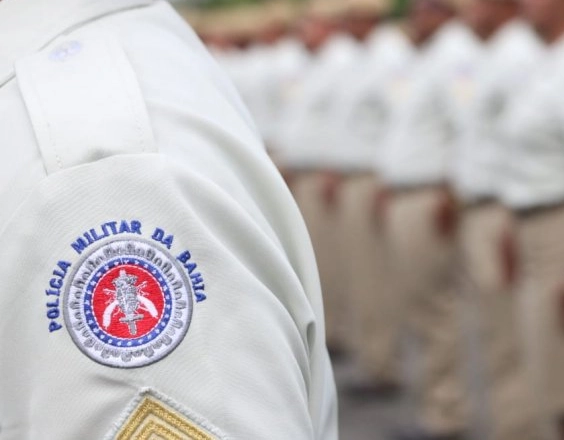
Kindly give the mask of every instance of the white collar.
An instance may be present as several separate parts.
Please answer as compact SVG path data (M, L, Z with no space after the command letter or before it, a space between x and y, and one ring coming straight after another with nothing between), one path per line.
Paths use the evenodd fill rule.
M12 78L14 74L14 62L19 58L36 52L60 35L79 25L116 11L134 8L152 3L154 0L1 0L0 5L0 28L3 34L2 48L0 50L0 86Z

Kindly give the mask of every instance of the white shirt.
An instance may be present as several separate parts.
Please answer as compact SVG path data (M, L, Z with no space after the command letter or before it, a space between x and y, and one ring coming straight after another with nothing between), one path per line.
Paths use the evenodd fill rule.
M453 163L452 177L455 188L463 200L469 201L496 196L502 177L509 146L505 143L500 128L500 120L507 109L512 98L528 81L539 60L542 49L541 43L528 25L516 19L501 28L484 47L484 53L477 66L474 96L468 112L460 125L460 134Z
M564 202L564 134L563 129L564 107L559 92L564 85L564 39L561 39L546 50L531 80L518 89L502 121L502 125L508 146L505 162L504 178L501 187L501 199L509 206L516 209L524 209Z
M247 85L246 80L245 70L248 66L248 62L247 51L245 50L234 47L226 48L219 48L211 46L209 50L211 54L228 76L235 86L242 99L245 100L246 89Z
M337 88L341 85L340 80L350 66L355 63L361 51L360 45L350 37L345 35L338 35L331 38L315 57L300 83L296 85L292 99L287 102L280 121L277 138L280 144L279 155L281 164L286 167L312 169L332 167L330 153L333 140L333 133L329 126Z
M238 90L244 90L244 99L257 123L259 129L269 148L275 150L278 146L277 137L280 130L278 126L283 115L284 104L293 98L289 95L308 66L311 58L305 47L299 41L292 38L285 38L271 46L258 45L251 48L244 57L246 61L242 63L238 82L241 86Z
M391 185L406 186L438 183L446 179L451 155L454 131L450 105L443 90L448 78L452 77L452 72L460 72L460 76L464 76L478 49L476 39L468 28L457 22L451 22L442 27L427 45L420 52L406 73L407 98L401 101L395 110L388 138L380 165L383 178Z
M340 87L336 87L334 93L335 97L327 129L333 132L328 157L334 168L344 171L372 171L374 159L378 160L385 140L393 110L405 96L403 86L404 73L414 52L413 48L407 37L399 28L392 26L381 26L374 31L357 61L341 78Z
M224 53L219 53L216 57L225 68L230 78L234 83L244 102L252 116L262 137L265 138L265 121L268 119L264 113L264 93L267 89L267 81L269 80L272 62L274 61L274 53L269 47L262 45L256 45L247 49L241 50L237 49L233 49Z
M44 439L53 440L124 438L166 431L206 439L337 439L335 389L325 345L321 295L313 255L305 227L290 194L266 154L250 118L232 86L193 33L165 2L142 0L75 0L31 1L3 0L0 4L0 24L4 37L0 54L0 248L0 309L5 312L0 325L0 423L2 440Z
M265 130L267 143L268 147L276 154L276 150L280 147L278 140L284 128L284 112L288 105L292 102L299 90L300 82L305 75L312 61L312 56L301 42L292 38L285 38L275 45L275 59L272 65L271 75L267 83L267 89L263 95L264 111L268 118Z

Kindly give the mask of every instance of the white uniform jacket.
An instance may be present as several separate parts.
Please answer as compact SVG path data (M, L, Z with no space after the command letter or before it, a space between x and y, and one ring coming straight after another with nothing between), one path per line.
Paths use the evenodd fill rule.
M326 159L331 161L333 168L347 172L372 171L374 161L378 162L390 124L393 110L405 96L404 83L405 73L414 54L414 50L406 35L398 28L390 25L380 27L374 32L354 64L348 68L340 80L340 86L335 88L334 93L335 97L326 129L334 134L330 138L330 148Z
M251 112L265 141L270 149L277 147L277 136L279 132L278 125L282 115L283 106L292 96L286 97L286 93L291 93L294 86L306 69L311 58L305 47L297 40L289 38L280 41L276 44L271 46L256 46L250 49L246 57L247 61L243 64L240 76L245 78L241 81L247 93L243 97Z
M322 303L312 250L302 219L283 181L268 158L252 122L232 86L193 33L166 2L146 0L3 0L0 4L0 27L3 39L0 51L0 232L0 438L4 440L151 439L337 439L335 389L325 345Z
M356 61L361 49L358 43L349 36L337 35L330 39L312 61L300 82L293 91L293 96L287 101L279 124L277 139L280 143L279 157L282 165L294 169L317 169L331 167L332 163L330 155L331 146L333 142L333 132L330 128L331 114L342 75Z
M466 72L471 68L476 52L479 48L476 39L469 29L457 22L451 22L442 27L416 56L410 69L406 69L405 92L408 96L400 101L392 116L391 125L380 165L383 177L391 186L410 186L439 183L447 179L454 139L454 121L449 100L445 88L455 72L459 78L460 86L464 88Z
M518 88L502 120L502 128L508 148L504 163L503 181L500 186L501 198L508 206L519 210L564 203L564 102L561 98L560 93L564 86L564 38L545 50L531 79Z
M484 52L477 65L473 96L467 113L461 118L452 171L452 181L458 193L464 201L473 201L497 196L504 173L505 163L509 158L509 148L500 129L500 122L508 109L514 95L518 94L520 89L527 85L532 73L538 64L542 49L541 43L527 24L516 19L504 26L484 46Z

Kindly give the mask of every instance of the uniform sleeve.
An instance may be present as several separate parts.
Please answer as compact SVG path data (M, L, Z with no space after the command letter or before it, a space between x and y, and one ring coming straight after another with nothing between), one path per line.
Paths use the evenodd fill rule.
M1 408L6 438L20 438L24 432L47 439L100 438L125 415L131 401L148 388L189 410L198 414L220 433L215 438L315 438L309 407L312 352L317 329L315 314L301 284L280 247L231 198L208 181L179 169L158 155L112 157L49 177L32 193L2 235L0 242L12 263L2 265L2 309L11 311L1 325L12 337L2 339L2 396L9 396L10 406ZM65 414L66 423L60 423L60 414Z
M183 141L208 140L190 148L214 148L191 161L171 157L150 134L151 111L133 112L126 104L136 106L135 87L128 89L128 98L110 94L118 107L109 104L107 111L89 110L87 119L61 104L76 102L71 88L63 92L54 71L49 81L36 77L45 59L33 59L18 68L18 81L35 130L38 151L45 160L47 176L27 194L0 234L4 258L0 264L0 310L9 311L0 323L5 338L0 338L0 419L3 439L40 438L48 440L153 438L250 439L336 439L334 387L325 347L321 297L309 241L296 207L265 153L241 149L235 165L231 150L238 150L238 142L209 125L192 123L197 136ZM78 64L106 54L112 67L120 53L106 47L90 52L100 42L79 38L63 45L64 62L51 58L45 72L60 68L71 78L83 69ZM105 124L104 116L114 112L123 117L121 128ZM68 53L79 47L82 55L67 61ZM104 132L89 140L87 135L92 128ZM118 68L120 78L113 89L130 70ZM174 113L163 116L174 128ZM113 80L111 68L102 81ZM97 99L85 91L83 99ZM180 129L175 141L183 142ZM99 77L92 78L94 91Z

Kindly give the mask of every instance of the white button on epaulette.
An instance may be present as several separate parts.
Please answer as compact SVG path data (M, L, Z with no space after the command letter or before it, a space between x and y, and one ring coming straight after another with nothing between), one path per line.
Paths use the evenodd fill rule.
M61 44L51 52L50 57L51 60L61 62L65 61L72 57L78 53L79 53L82 47L81 43L77 41L70 41Z

